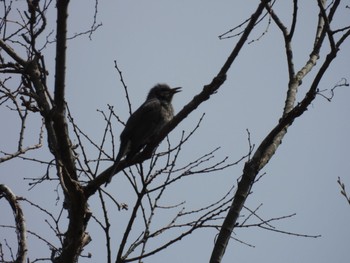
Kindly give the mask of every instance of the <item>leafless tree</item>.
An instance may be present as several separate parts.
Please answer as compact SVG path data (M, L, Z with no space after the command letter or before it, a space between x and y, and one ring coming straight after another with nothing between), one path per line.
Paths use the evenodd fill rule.
M158 136L133 158L121 161L114 173L126 178L136 198L131 205L122 203L102 187L110 177L112 165L100 173L101 162L113 163L115 148L118 144L113 129L115 123L123 124L111 105L106 111L99 110L106 126L100 142L93 141L78 125L66 102L66 64L68 0L27 1L25 8L13 10L14 2L0 1L3 8L0 24L0 71L2 75L0 85L0 106L18 115L20 123L17 147L11 152L1 151L0 162L7 162L15 158L21 158L46 166L46 174L42 177L33 179L31 183L32 188L45 181L58 181L59 189L64 195L61 212L57 216L27 199L16 197L7 186L0 185L0 197L5 197L15 214L15 228L18 234L18 250L16 258L12 255L12 261L27 262L26 233L37 236L51 251L51 255L32 261L49 260L56 262L76 262L80 256L90 257L82 252L90 242L89 225L94 221L105 235L107 262L138 262L163 250L199 229L212 228L220 230L209 262L221 262L234 228L254 226L276 231L271 225L273 221L289 218L294 214L266 220L259 217L258 209L250 209L244 204L260 171L272 158L291 125L302 115L317 97L325 97L318 87L324 75L350 34L350 26L333 27L333 22L340 5L340 0L331 1L317 0L319 17L313 43L309 43L311 52L303 67L296 69L294 65L292 41L298 22L298 0L293 0L291 25L286 25L274 8L275 1L261 0L254 13L243 23L224 34L220 38L237 37L238 41L220 70L208 85L182 108L170 123L166 125ZM226 158L219 160L215 159L216 148L184 164L178 161L183 146L195 133L200 126L201 118L192 131L184 132L178 142L171 142L167 135L201 104L205 102L224 84L231 65L235 62L243 46L247 44L251 32L260 22L270 20L277 25L284 40L288 77L286 84L286 101L279 120L256 149L251 144L248 130L248 145L246 155L236 161L230 161ZM203 207L188 210L183 202L165 206L162 202L168 189L186 177L204 173L213 173L228 168L246 159L242 174L236 188L232 187L230 191L222 193L222 197ZM47 223L58 240L58 244L26 229L20 201L37 210L48 218ZM111 242L112 236L108 206L132 210L117 245ZM50 84L43 51L50 45L56 45L54 82ZM41 117L37 129L38 139L26 147L26 122L30 116ZM312 75L313 80L300 102L296 103L296 94L306 75ZM50 153L46 160L28 157L31 152L46 146ZM49 32L47 14L56 6L56 30ZM102 217L89 208L88 201L94 196L100 201ZM165 212L172 215L160 224L154 224L154 217ZM73 38L83 34L91 36L99 26L96 22L96 8L94 22L90 30L77 34ZM115 62L115 67L121 78L131 113L131 106L121 70ZM243 209L247 212L246 220L238 224L237 220ZM97 159L92 158L86 147L95 149L98 153ZM345 79L332 89L332 95L336 87L349 85ZM252 217L258 218L260 223L250 224L248 220ZM0 259L5 262L3 250L0 246ZM142 226L142 231L134 230L137 224ZM62 219L66 212L68 220ZM321 67L315 67L317 60ZM108 150L112 143L112 153Z

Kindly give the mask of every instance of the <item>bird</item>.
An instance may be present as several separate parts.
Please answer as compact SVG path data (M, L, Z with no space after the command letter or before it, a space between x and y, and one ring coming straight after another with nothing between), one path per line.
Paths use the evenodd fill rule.
M154 137L158 135L160 131L174 116L174 110L171 102L175 93L181 92L181 87L171 88L166 84L158 84L151 88L145 101L135 112L131 114L125 125L124 129L120 135L120 145L119 150L114 162L113 169L111 170L111 174L107 183L109 183L113 175L118 164L124 156L126 161L131 159L147 145Z

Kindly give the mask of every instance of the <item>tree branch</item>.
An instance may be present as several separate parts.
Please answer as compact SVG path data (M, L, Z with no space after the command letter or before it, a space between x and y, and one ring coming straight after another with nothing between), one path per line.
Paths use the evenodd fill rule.
M16 263L25 263L26 261L27 250L26 229L25 221L22 209L17 200L16 196L6 185L0 184L0 200L2 196L3 197L7 200L11 207L15 218L18 246L17 254Z
M232 52L217 75L210 84L206 85L201 92L197 95L186 105L183 108L160 132L158 136L153 141L148 144L142 152L138 154L131 160L118 162L117 167L113 165L105 170L93 180L88 183L85 188L84 191L87 198L96 192L98 188L109 180L111 173L115 174L129 166L142 162L147 159L151 158L153 152L156 146L183 120L202 103L210 98L210 96L216 92L226 80L226 74L232 64L238 55L258 19L264 8L265 3L269 2L269 0L263 0L256 11L252 16L247 27Z
M67 33L67 26L68 8L69 0L61 0L57 2L57 8L56 65L55 79L54 110L52 118L53 122L54 133L57 143L55 146L54 153L56 160L56 165L61 184L65 194L65 204L68 211L69 223L63 244L62 253L53 260L56 262L77 262L79 256L83 248L90 240L89 234L85 233L86 226L91 215L87 207L87 203L83 192L77 178L74 156L68 130L66 115L65 90L66 45Z
M339 49L332 49L325 59L322 65L316 75L308 91L303 99L298 105L293 108L296 92L290 92L291 86L289 84L285 108L282 116L279 122L263 140L251 159L245 164L241 181L239 182L235 196L227 216L223 224L215 245L210 263L220 263L233 230L236 224L239 215L250 192L251 188L258 173L270 160L276 151L288 129L295 119L303 114L314 99L317 93L317 88L321 80L329 66L336 56ZM299 71L294 80L294 85L299 85L306 74L310 72L319 56L319 52L324 40L326 32L323 19L320 19L318 25L314 48L306 65Z

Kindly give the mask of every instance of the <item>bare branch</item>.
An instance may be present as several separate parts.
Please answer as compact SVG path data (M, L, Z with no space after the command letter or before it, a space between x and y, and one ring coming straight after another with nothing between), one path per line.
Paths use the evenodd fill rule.
M267 220L262 219L256 212L261 206L261 205L256 209L254 211L246 207L243 208L247 209L250 213L250 214L242 224L235 226L238 227L244 227L242 228L249 227L257 227L270 231L293 236L311 238L318 238L322 236L320 235L314 235L302 234L278 229L270 224L271 222L283 220L289 218L290 218L296 215L295 213L288 215L277 217L271 218ZM261 222L248 224L247 222L250 217L251 216L255 216Z
M4 197L7 201L11 207L14 215L16 226L17 239L18 243L18 247L16 261L17 262L25 263L26 261L27 249L26 228L25 221L22 209L17 200L17 198L15 194L6 185L0 184L0 198Z
M210 96L216 92L224 82L226 79L226 74L232 64L235 60L247 39L250 33L253 29L256 22L260 16L263 10L265 5L270 0L263 0L253 15L240 39L223 66L217 75L209 85L204 86L202 92L197 95L186 105L183 108L160 132L158 136L153 141L149 143L143 151L130 160L117 162L117 167L112 166L108 168L93 180L88 183L84 190L86 197L91 196L100 186L108 181L112 173L117 173L125 168L137 163L141 163L145 160L150 158L155 148L166 136L169 133L184 119L202 103L210 98Z
M219 39L227 39L237 37L243 34L245 30L246 29L243 29L240 31L234 34L232 33L234 32L241 28L249 22L252 18L250 17L238 25L231 29L225 32L218 36ZM265 19L265 17L269 14L267 13L265 14L264 14L256 21L254 26L255 26ZM273 6L276 1L277 0L275 0L269 5ZM262 33L263 36L266 33ZM254 42L254 39L253 41L250 42ZM231 34L233 35L230 35Z
M265 7L278 27L282 33L284 38L285 43L285 47L287 62L289 74L289 81L292 82L295 77L295 72L293 60L292 41L293 34L295 29L296 24L295 26L297 15L297 1L295 0L294 3L294 8L292 24L291 28L291 32L289 32L287 28L280 19L275 13L269 4L266 4Z
M26 66L26 61L19 56L18 56L16 52L1 39L0 40L0 47L10 56L19 64L24 67Z
M251 160L245 164L241 181L240 181L231 207L221 229L211 257L211 263L217 263L221 262L222 257L243 206L250 192L252 186L258 173L268 162L274 154L287 131L287 128L293 123L295 119L303 114L314 99L317 93L317 87L327 69L336 56L339 49L336 50L332 49L329 53L318 71L314 80L305 96L299 104L294 107L294 102L296 99L296 94L297 86L301 84L301 80L305 75L311 71L319 57L319 52L322 46L326 33L325 23L321 16L318 25L314 47L309 59L305 66L298 72L292 83L289 84L284 112L279 122L264 139L254 154ZM342 39L347 38L347 36Z
M345 188L345 185L341 180L339 176L337 182L338 183L341 189L340 193L343 195L349 204L350 206L350 196L348 196L348 195Z
M317 90L317 95L319 95L326 99L327 101L331 102L332 100L335 95L335 89L341 87L349 87L349 84L346 78L343 78L335 84L331 90L330 88L330 94L331 95L327 96L321 93L327 91L327 89L323 90Z
M90 240L89 236L85 231L86 226L91 215L87 207L87 203L80 185L77 181L77 176L75 164L75 160L72 149L68 129L67 121L65 115L66 111L65 94L65 80L66 58L67 25L68 9L68 0L57 1L57 8L56 59L55 82L55 92L54 97L55 107L53 117L53 132L51 135L53 140L57 140L54 145L55 148L53 152L56 159L56 165L61 184L65 194L69 217L69 223L63 244L62 253L55 258L55 262L75 262L80 254L83 248Z
M23 147L22 145L23 137L24 126L22 124L22 128L20 134L21 134L18 149L16 152L12 153L5 153L4 151L0 151L0 153L4 154L5 156L0 158L0 163L10 160L26 153L30 151L38 149L42 147L43 137L43 129L44 123L41 127L39 135L39 141L38 143L27 147Z
M123 77L122 71L119 68L117 62L117 60L114 60L114 66L118 73L125 92L126 100L128 104L129 113L130 115L132 114L132 110L130 98L128 93L128 89Z

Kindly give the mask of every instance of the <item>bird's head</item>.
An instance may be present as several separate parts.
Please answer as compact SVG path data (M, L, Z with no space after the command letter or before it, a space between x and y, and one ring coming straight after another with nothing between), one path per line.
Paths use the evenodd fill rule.
M166 84L158 84L152 88L149 92L148 97L147 95L147 100L156 98L160 100L164 100L168 102L171 102L172 99L174 94L181 91L181 87L171 88Z

